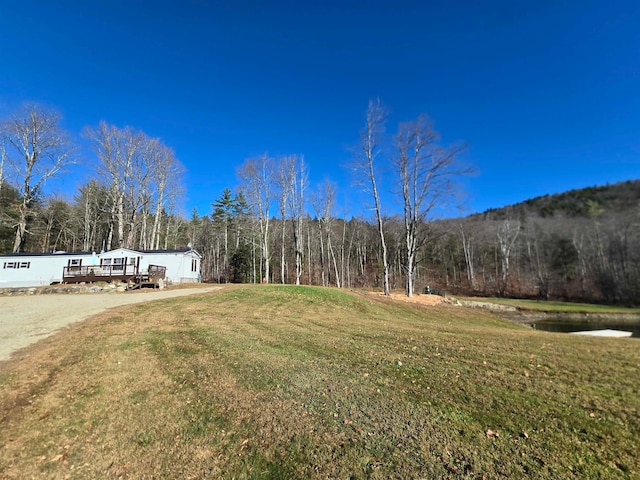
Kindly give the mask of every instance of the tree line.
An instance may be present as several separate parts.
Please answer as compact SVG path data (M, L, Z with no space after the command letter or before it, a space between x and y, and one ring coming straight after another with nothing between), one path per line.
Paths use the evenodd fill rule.
M459 161L464 145L444 145L426 114L398 126L393 135L386 134L388 114L379 99L369 103L351 165L354 181L370 200L374 218L340 216L336 206L337 186L329 180L317 185L309 185L309 170L302 155L287 155L275 158L266 154L245 160L237 169L238 184L212 199L211 212L193 212L190 219L179 215L182 167L170 146L130 127L121 128L104 122L83 131L97 161L93 178L80 187L72 200L42 193L46 180L64 174L64 167L80 157L59 124L59 114L33 105L1 123L0 162L0 245L1 252L92 251L122 247L146 250L183 248L190 244L203 255L202 277L205 281L330 285L342 288L380 288L386 293L400 289L410 296L427 288L454 293L545 298L637 304L640 284L640 254L636 203L625 209L602 193L595 197L542 201L543 207L516 206L458 219L435 220L434 210L456 202L459 179L473 170ZM395 214L381 189L390 190L403 209ZM379 173L383 168L391 173L392 184L382 182Z
M417 249L414 279L417 291L429 290L455 294L547 299L637 305L640 297L640 229L636 207L625 211L612 211L592 202L589 215L575 217L560 213L553 216L536 215L511 217L502 210L497 214L486 214L457 219L437 220L420 225L424 229L421 246ZM278 253L271 256L268 282L297 283L353 288L380 288L384 282L383 255L377 222L361 218L344 219L324 212L321 205L331 206L335 191L329 183L322 189L330 193L317 200L320 213L303 215L300 219L271 217L270 228L277 233L270 238L268 251ZM225 206L223 211L217 207L213 216L193 217L195 245L201 245L207 261L203 265L205 278L221 282L265 282L264 253L258 219L248 212L244 198L227 190L215 204ZM387 274L390 290L405 289L407 284L406 225L402 215L382 216L388 262Z
M55 194L48 196L44 194L45 184L53 178L64 174L67 167L79 161L80 156L77 148L70 142L68 133L59 126L61 118L58 112L28 104L19 112L0 124L0 203L2 207L2 251L9 252L66 250L79 251L109 250L116 247L148 249L167 248L173 236L174 244L180 243L176 229L182 222L175 213L179 201L181 166L172 150L160 140L129 127L121 128L102 122L96 127L87 127L82 135L90 141L97 162L92 179L81 185L72 202Z
M442 282L468 291L508 296L638 305L640 301L640 179L599 187L590 187L528 200L519 204L474 215L457 221L447 219L441 228L448 232L450 264L443 271Z

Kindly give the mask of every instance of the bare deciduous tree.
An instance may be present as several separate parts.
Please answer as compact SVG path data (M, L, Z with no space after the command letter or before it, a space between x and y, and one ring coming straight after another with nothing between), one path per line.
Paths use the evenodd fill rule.
M366 192L370 194L373 199L379 238L381 250L381 257L383 272L383 289L385 296L390 294L388 251L385 239L382 207L376 178L377 159L380 153L380 137L384 131L387 114L385 109L379 99L369 101L366 114L365 127L360 133L360 149L354 164L357 180L361 182Z
M303 270L303 220L305 201L305 196L308 180L308 173L302 156L293 155L289 157L289 172L288 177L291 185L289 199L289 215L292 221L293 227L293 242L295 257L295 267L296 277L295 284L300 285L301 278Z
M270 204L272 192L273 174L273 160L266 153L257 159L248 159L244 163L238 170L238 174L248 201L254 209L257 216L261 239L262 269L262 277L263 281L268 283L270 278L270 248L269 237L270 215Z
M460 229L462 243L466 267L467 277L468 283L472 290L476 290L477 286L474 267L474 258L473 237L473 233L469 234L465 234L465 229L463 224L461 223L459 227Z
M179 161L176 159L174 151L170 148L161 144L158 149L156 157L151 166L151 176L155 191L155 206L154 221L150 238L151 240L150 245L152 249L160 249L160 231L162 216L171 210L166 207L173 204L173 200L181 194L180 181L180 176L183 172L183 168Z
M333 267L336 287L341 288L341 277L338 268L332 241L332 222L333 218L332 213L335 201L335 187L331 182L327 180L320 187L317 193L311 201L317 214L320 234L321 257L322 273L321 271L322 285L325 286L328 282L328 271ZM326 259L324 253L324 238L326 238Z
M109 189L111 200L111 209L112 220L106 243L106 249L110 250L112 246L115 228L117 228L117 247L124 247L125 235L126 196L131 189L135 157L138 153L138 149L141 142L140 134L129 127L123 129L101 122L97 129L87 128L85 133L94 145L102 168L101 173Z
M6 155L6 151L5 142L3 137L0 133L0 193L4 183L5 173Z
M511 252L520 233L521 222L517 221L512 221L508 219L500 223L497 230L497 236L501 265L501 281L499 286L501 295L505 294L507 290L510 264Z
M46 181L55 176L67 165L71 162L71 144L65 131L61 129L59 124L61 117L59 113L36 106L32 105L24 107L21 113L4 122L1 128L2 134L8 144L13 147L14 156L8 156L16 175L21 199L13 249L14 253L22 251L28 233L27 226L33 203L42 190Z
M285 156L280 158L277 165L277 169L275 173L275 181L279 194L279 208L281 220L281 238L280 251L281 255L280 262L280 280L282 284L286 284L286 225L288 205L294 182L293 178L295 174L295 167L291 157Z
M69 204L65 200L53 197L48 199L47 203L42 209L41 213L36 221L36 225L41 225L35 229L40 230L40 251L53 251L57 250L59 245L73 245L74 241L69 241L74 235L71 225L72 221L72 210Z
M76 196L76 201L78 213L78 221L80 228L79 236L82 238L82 248L85 252L97 250L102 247L102 242L110 228L111 218L110 196L106 187L94 179L79 188L79 195Z
M405 267L406 283L406 295L411 298L414 288L414 271L416 264L416 255L427 237L426 229L430 213L438 204L453 196L455 177L468 172L456 163L456 157L461 147L444 148L437 144L441 136L433 129L433 123L423 114L415 121L401 124L395 138L396 156L394 163L402 193L405 233L406 263Z
M137 246L144 248L158 248L160 243L161 225L162 214L173 204L172 195L177 195L180 191L179 179L181 167L172 150L163 144L160 139L150 138L144 133L129 127L121 128L101 122L97 129L87 128L85 134L93 144L100 162L100 173L109 192L112 219L106 241L107 250L111 249L115 235L117 247L135 248ZM153 216L153 224L149 230L147 223Z

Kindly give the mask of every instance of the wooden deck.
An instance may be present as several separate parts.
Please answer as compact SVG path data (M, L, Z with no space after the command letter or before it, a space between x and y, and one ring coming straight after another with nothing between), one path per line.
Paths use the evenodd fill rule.
M149 265L148 271L144 272L139 272L137 267L133 265L116 265L114 266L72 266L63 268L63 278L62 283L66 284L77 283L112 282L118 281L128 284L128 289L134 289L146 287L158 288L166 275L166 266Z
M63 268L63 283L90 283L100 281L112 282L118 280L123 282L139 274L135 266L128 266L71 266Z
M148 271L145 273L137 275L130 281L127 289L130 290L147 287L152 288L160 288L161 284L164 280L166 276L166 267L162 266L150 265Z

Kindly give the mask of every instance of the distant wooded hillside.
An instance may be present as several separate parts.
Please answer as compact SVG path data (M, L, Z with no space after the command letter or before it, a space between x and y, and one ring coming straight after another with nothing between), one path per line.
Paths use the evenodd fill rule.
M472 217L480 216L486 219L497 220L508 218L517 218L522 219L533 216L545 218L561 215L571 217L587 217L597 215L603 212L621 213L637 209L640 204L640 180L631 180L610 185L590 187L572 190L557 194L540 196L517 204L500 208L490 209L480 214L472 215Z
M438 283L452 291L463 291L485 295L549 298L640 305L640 180L631 180L615 184L580 189L534 198L518 204L491 210L462 219L441 221L438 226L441 237L438 242L444 246L445 253L431 258L439 258L438 279Z

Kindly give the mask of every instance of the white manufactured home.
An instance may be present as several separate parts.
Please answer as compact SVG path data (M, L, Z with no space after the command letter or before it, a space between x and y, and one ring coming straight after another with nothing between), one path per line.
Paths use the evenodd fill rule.
M113 265L136 265L139 272L144 272L148 271L150 265L162 266L166 268L166 279L172 283L187 283L200 282L200 271L201 255L196 251L192 249L174 250L148 250L138 251L121 248L99 254L100 266Z
M89 264L92 258L92 253L73 253L57 252L52 254L28 253L11 254L0 256L0 288L15 287L26 287L43 286L61 282L64 267Z
M85 276L89 282L101 279L118 278L150 272L152 268L160 266L166 268L165 279L171 283L185 283L200 282L201 255L193 249L171 250L153 250L141 251L119 248L108 252L94 253L82 252L78 253L56 252L47 254L41 253L24 253L4 255L0 256L0 288L31 287L48 285L64 282L66 275Z

